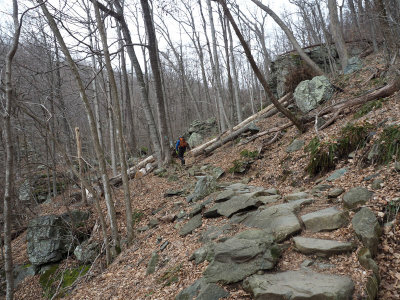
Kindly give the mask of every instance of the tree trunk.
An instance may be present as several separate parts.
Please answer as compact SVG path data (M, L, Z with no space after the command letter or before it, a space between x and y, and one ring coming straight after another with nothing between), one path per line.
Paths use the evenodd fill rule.
M41 5L42 10L48 22L50 27L57 39L59 43L77 83L79 88L81 100L83 101L87 114L89 122L89 125L93 141L95 150L99 165L103 184L105 198L109 217L112 236L114 244L114 249L117 254L121 251L118 227L116 220L116 214L112 198L103 150L100 145L96 127L95 119L90 104L90 102L85 90L85 86L80 76L79 71L67 47L54 19L48 10L43 0L37 0Z
M163 162L168 164L172 157L169 154L168 127L166 119L166 112L164 104L165 101L163 92L161 79L160 68L158 61L157 47L157 43L155 31L152 17L149 5L148 0L141 0L141 5L143 12L143 16L148 38L148 47L150 60L150 64L152 69L154 80L157 99L156 103L157 105L158 118L160 129L160 137L162 152Z
M76 137L77 151L77 157L79 169L79 173L81 178L83 178L84 174L83 169L82 147L81 142L80 132L79 127L76 127L75 130ZM86 192L82 182L81 180L81 190L82 200L85 205L88 205ZM53 143L55 143L54 140Z
M328 5L330 20L330 29L337 49L341 63L342 70L343 72L348 63L348 55L347 50L339 22L337 11L337 7L336 0L328 0Z
M104 57L108 74L109 74L110 85L111 89L111 97L113 101L114 112L116 119L117 126L116 130L118 147L123 185L125 205L126 215L127 237L127 244L130 245L133 240L133 230L132 207L130 197L129 181L127 173L127 168L125 151L123 138L122 125L122 121L119 98L118 97L117 85L112 67L110 55L108 47L106 34L102 18L101 19L99 7L95 1L94 6L97 25L102 42L103 46Z
M324 73L318 66L314 61L312 61L310 57L306 54L298 43L292 32L278 16L278 15L267 6L261 3L260 1L256 0L250 0L270 15L274 20L281 28L285 33L289 40L300 56L313 70L317 75L323 75Z
M234 30L240 41L248 59L255 74L259 80L265 91L271 101L279 111L283 113L289 120L293 122L300 132L304 132L305 129L301 121L288 110L282 106L272 93L269 87L267 82L261 72L253 58L251 51L243 37L237 25L229 11L227 6L225 0L217 0L222 5L225 14L231 23Z
M4 204L3 212L4 218L4 253L5 259L4 263L5 267L6 285L6 300L12 300L14 295L14 288L13 265L11 238L11 206L14 184L15 183L13 162L14 160L14 154L12 136L11 116L15 93L13 89L12 80L12 65L13 59L18 48L21 29L18 18L18 5L17 0L13 0L13 10L14 32L11 47L6 56L5 63L5 85L6 95L5 112L3 113L4 127L4 137L6 154L5 165Z

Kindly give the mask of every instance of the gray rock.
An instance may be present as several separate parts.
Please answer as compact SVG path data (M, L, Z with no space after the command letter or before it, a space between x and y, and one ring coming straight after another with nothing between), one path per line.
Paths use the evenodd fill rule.
M310 80L306 80L301 82L296 88L293 95L296 102L296 104L303 113L306 113L316 108L320 104L330 99L334 93L334 89L332 85L329 81L325 76L317 76Z
M180 220L181 220L187 216L186 212L183 210L181 210L176 216L177 219Z
M306 229L315 232L330 230L334 230L345 226L349 223L348 218L348 213L340 210L335 207L330 207L325 209L310 213L302 216L301 218L306 227Z
M304 199L310 198L310 195L304 192L296 192L298 193L294 193L284 196L284 200L289 201Z
M165 174L167 170L164 168L157 168L154 172L154 173L156 176L160 176L164 174L164 172Z
M307 259L306 259L301 263L300 267L302 268L306 268L312 266L314 263L314 261Z
M195 202L202 199L208 195L212 192L213 192L216 187L216 181L214 177L210 176L206 175L208 176L201 176L197 182L195 188L194 192L185 199L189 202Z
M381 233L381 229L376 217L374 213L368 208L363 207L359 212L357 212L354 216L352 220L353 229L358 237L362 242L364 246L368 248L373 256L377 255L377 251L379 242L379 237Z
M346 192L343 197L344 206L347 208L352 209L364 204L369 200L370 200L372 196L372 192L368 191L369 190L363 187L355 187Z
M148 264L147 267L146 271L146 275L149 275L154 273L156 268L159 261L159 254L158 256L157 252L153 252L150 259Z
M375 178L379 176L379 173L374 173L376 174L372 174L367 176L362 180L367 181L368 181Z
M361 69L363 65L361 59L358 57L352 57L348 59L348 63L346 67L344 68L343 73L344 74L350 74L355 72Z
M189 145L193 148L194 148L202 144L204 139L202 135L196 132L193 132L190 136L188 140Z
M305 142L304 140L296 139L286 148L286 152L289 153L295 152L299 150L304 146Z
M336 254L352 251L354 247L353 243L347 242L341 242L333 240L327 240L311 238L299 237L294 237L295 246L298 251L304 254L314 254L325 257Z
M384 184L384 180L380 178L376 179L375 179L372 184L372 186L371 184L372 189L377 190L381 189L382 187L383 182Z
M234 223L241 223L250 227L262 228L266 232L273 235L276 240L279 241L285 240L289 236L301 230L301 226L296 215L293 212L298 211L302 205L310 204L314 201L311 199L304 199L300 200L296 200L288 203L271 206L263 210L259 210L255 212L248 213L241 216L232 217L231 221Z
M319 192L326 191L332 188L333 186L329 184L319 184L314 187L313 186L312 192Z
M271 195L279 195L279 191L275 188L272 188L265 190L265 193L267 193Z
M198 215L196 215L192 218L181 228L180 233L179 231L180 236L186 236L186 235L191 233L194 230L202 225L202 217L199 213Z
M159 224L159 220L155 218L152 219L151 218L148 224L149 228L153 228L158 226Z
M377 297L379 289L379 280L375 274L371 274L373 275L369 276L367 281L366 288L367 295L368 295L366 299L368 300L372 300L377 299Z
M372 270L375 275L379 278L379 268L377 264L373 259L371 253L369 249L365 247L363 247L358 253L358 258L360 265L361 265L368 270Z
M15 265L13 269L13 273L14 281L15 286L17 286L28 277L36 275L38 273L38 269L39 269L37 266L29 264L25 264L27 265Z
M184 289L176 296L175 300L190 300L194 299L199 300L216 300L228 297L229 293L215 283L208 283L202 278L196 281L190 286Z
M223 202L229 199L236 194L235 193L233 190L228 189L221 192L216 196L215 201L216 203Z
M273 243L273 237L263 230L252 229L241 233L229 239L224 242L215 244L214 253L214 258L203 274L204 278L207 282L221 282L226 284L231 283L238 282L260 270L268 270L274 267L278 261L280 253L279 247Z
M336 198L340 196L345 190L343 188L337 187L339 188L335 188L328 192L328 198Z
M195 251L191 256L189 259L190 260L194 260L196 265L197 265L205 261L209 252L210 248L209 246L204 246L196 250Z
M169 241L165 241L165 242L161 244L160 249L160 251L162 251L169 245Z
M84 241L84 242L76 247L74 251L74 254L78 261L79 261L86 264L87 263L92 263L100 253L100 247L99 243L95 242Z
M252 294L255 299L272 299L276 300L295 299L304 300L308 299L313 300L351 300L354 289L354 285L352 281L349 277L317 273L303 269L298 271L287 271L274 274L254 275L246 279L243 284L244 289Z
M31 196L32 188L29 180L27 178L21 185L18 189L18 199L22 202L31 200Z
M29 224L27 232L27 251L30 262L34 265L40 265L58 261L62 259L64 255L73 250L77 239L74 229L79 228L89 217L89 212L71 211L72 212L61 215L52 215L42 216L32 220Z
M345 168L341 168L343 169L336 170L325 180L330 182L335 180L343 176L348 170Z
M201 238L202 242L206 242L214 240L221 237L223 234L227 234L228 233L232 230L232 226L228 224L225 224L225 225L217 227L215 226L210 226L206 231L202 233L202 237Z
M374 163L378 158L380 154L380 145L379 143L375 143L371 148L367 155L367 159L372 163Z
M396 161L394 165L395 170L398 172L400 172L400 162L398 162Z

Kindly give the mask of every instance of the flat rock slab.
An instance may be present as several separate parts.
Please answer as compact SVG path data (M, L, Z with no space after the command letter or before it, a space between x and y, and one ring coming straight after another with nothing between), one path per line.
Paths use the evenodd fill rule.
M223 298L229 297L229 292L228 292L216 284L214 283L208 283L202 278L201 278L188 287L182 290L175 298L175 300L189 300L193 299L200 300L217 300Z
M339 187L337 188L335 188L328 192L328 198L336 198L340 196L344 191L344 189Z
M201 214L197 214L199 215L196 215L187 222L181 229L179 233L182 236L186 236L186 235L191 233L194 230L202 225L202 218Z
M286 152L289 153L295 152L301 149L305 145L305 141L304 140L296 139L286 148Z
M339 178L349 171L345 168L341 168L343 169L336 170L325 180L331 182Z
M345 252L349 252L353 250L354 246L351 242L343 242L332 240L327 240L311 238L299 237L294 237L295 246L298 251L304 254L317 254L315 255L326 257L331 255L338 254Z
M269 270L274 268L279 259L280 253L280 248L274 244L274 238L263 230L252 229L247 231L242 232L224 242L214 244L214 258L203 274L206 282L214 283L219 282L227 284L231 283L238 282L255 273L260 270Z
M318 273L306 270L288 271L274 274L254 275L246 279L243 284L244 289L252 294L255 299L292 300L341 300L351 300L354 290L354 285L351 279L346 276L341 276Z
M301 218L306 227L306 229L314 232L334 230L345 226L349 223L348 218L348 213L340 210L335 207L330 207L325 209L310 213L302 216Z
M265 209L254 212L248 213L244 215L231 218L233 223L241 223L247 226L259 228L263 229L274 236L275 240L280 241L285 240L289 236L301 230L301 226L294 212L300 209L301 205L309 204L314 201L311 199L304 199L300 200L296 200L289 203L282 204L271 206Z
M310 195L304 192L299 192L295 193L289 194L285 196L284 195L284 200L289 201L304 199L310 198Z
M368 208L363 207L359 212L357 212L354 216L352 220L353 229L358 237L362 242L371 252L372 256L376 255L379 242L379 237L381 233L381 229L376 217L374 213Z
M346 192L343 197L344 206L347 208L352 209L364 204L369 200L371 199L373 193L371 192L367 189L363 187L355 187Z

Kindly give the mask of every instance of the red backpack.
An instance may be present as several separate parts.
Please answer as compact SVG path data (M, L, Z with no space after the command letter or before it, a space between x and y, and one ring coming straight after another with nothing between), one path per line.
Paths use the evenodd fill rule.
M184 139L185 138L180 138L179 148L182 148L187 147L188 144L187 143Z

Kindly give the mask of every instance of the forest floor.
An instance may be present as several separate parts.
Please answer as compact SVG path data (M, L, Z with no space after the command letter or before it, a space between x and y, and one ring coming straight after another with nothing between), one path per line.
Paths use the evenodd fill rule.
M106 269L104 259L97 260L88 273L78 283L67 299L173 299L183 289L202 276L209 262L197 265L188 259L194 251L202 246L198 239L199 232L211 225L227 223L227 218L205 219L202 226L190 234L184 237L179 236L179 230L175 228L176 223L164 221L166 216L177 212L177 206L189 213L191 208L182 195L169 198L162 196L169 190L175 190L195 185L196 178L189 175L188 168L195 165L201 166L208 164L220 167L226 171L220 182L240 182L246 178L250 185L261 186L265 188L277 188L282 195L301 190L309 190L316 185L316 181L328 177L330 173L317 177L311 177L306 173L305 168L310 158L309 153L302 150L289 154L284 150L296 138L301 138L307 144L317 135L313 127L309 127L305 134L299 134L295 127L290 127L281 139L269 146L260 159L256 160L245 175L234 175L228 172L234 160L241 159L240 152L246 149L250 151L257 150L269 137L263 137L241 146L231 142L216 150L209 157L187 157L187 167L182 167L177 163L168 167L168 176L160 177L150 174L143 178L144 186L140 186L135 180L131 181L133 209L144 217L134 226L138 228L147 225L151 219L157 218L161 222L158 226L143 232L136 232L134 244L129 247L124 246L122 253ZM346 167L349 171L333 183L335 187L341 187L347 191L352 187L363 186L371 190L371 181L364 180L367 176L377 173L384 179L381 189L374 191L374 196L367 204L376 214L381 223L384 223L385 210L391 200L400 197L400 174L394 170L394 163L382 166L372 165L364 167L360 161L364 152L360 150L355 152L355 157L345 159L339 162L335 169ZM376 260L379 266L382 279L378 299L400 299L400 221L398 216L393 227L383 233ZM379 124L386 119L398 124L400 108L400 92L382 102L382 106L355 120L353 115L356 111L346 111L346 115L337 120L334 124L318 133L325 140L333 140L348 122ZM333 255L325 261L336 266L324 272L348 275L352 278L356 288L353 299L363 299L365 284L370 271L365 270L358 262L357 255L360 245L358 241L358 250L350 254ZM367 67L355 74L340 77L337 81L338 85L344 88L344 92L336 94L330 103L352 98L366 91L383 85L383 80L367 80L371 73ZM15 299L44 299L38 275L29 278L18 287ZM293 243L290 239L284 242L290 246L284 252L277 268L278 270L299 269L306 256L294 250ZM122 187L113 190L121 237L126 236ZM14 263L27 263L25 233L13 241ZM160 254L160 265L154 274L146 275L147 264L153 252L159 250L160 242L169 241L168 245ZM352 238L352 227L351 222L347 227L329 232L318 233L319 237L336 239L346 241ZM43 204L36 209L43 214L65 212L64 197L60 196L49 204ZM257 125L263 130L288 122L276 114L272 118L258 120ZM250 295L242 290L240 284L234 284L226 287L230 294L229 299L251 299ZM163 280L163 275L176 267L177 281L167 284ZM327 202L320 201L308 207L302 213L313 211L329 206ZM380 68L379 58L371 57L364 63ZM72 257L61 263L64 267L77 264ZM98 226L96 226L95 235L101 240ZM92 220L95 224L96 216L93 208ZM302 231L303 237L311 234L306 231ZM75 204L70 209L83 207ZM237 226L237 231L242 230L241 226ZM106 211L105 203L102 210Z

